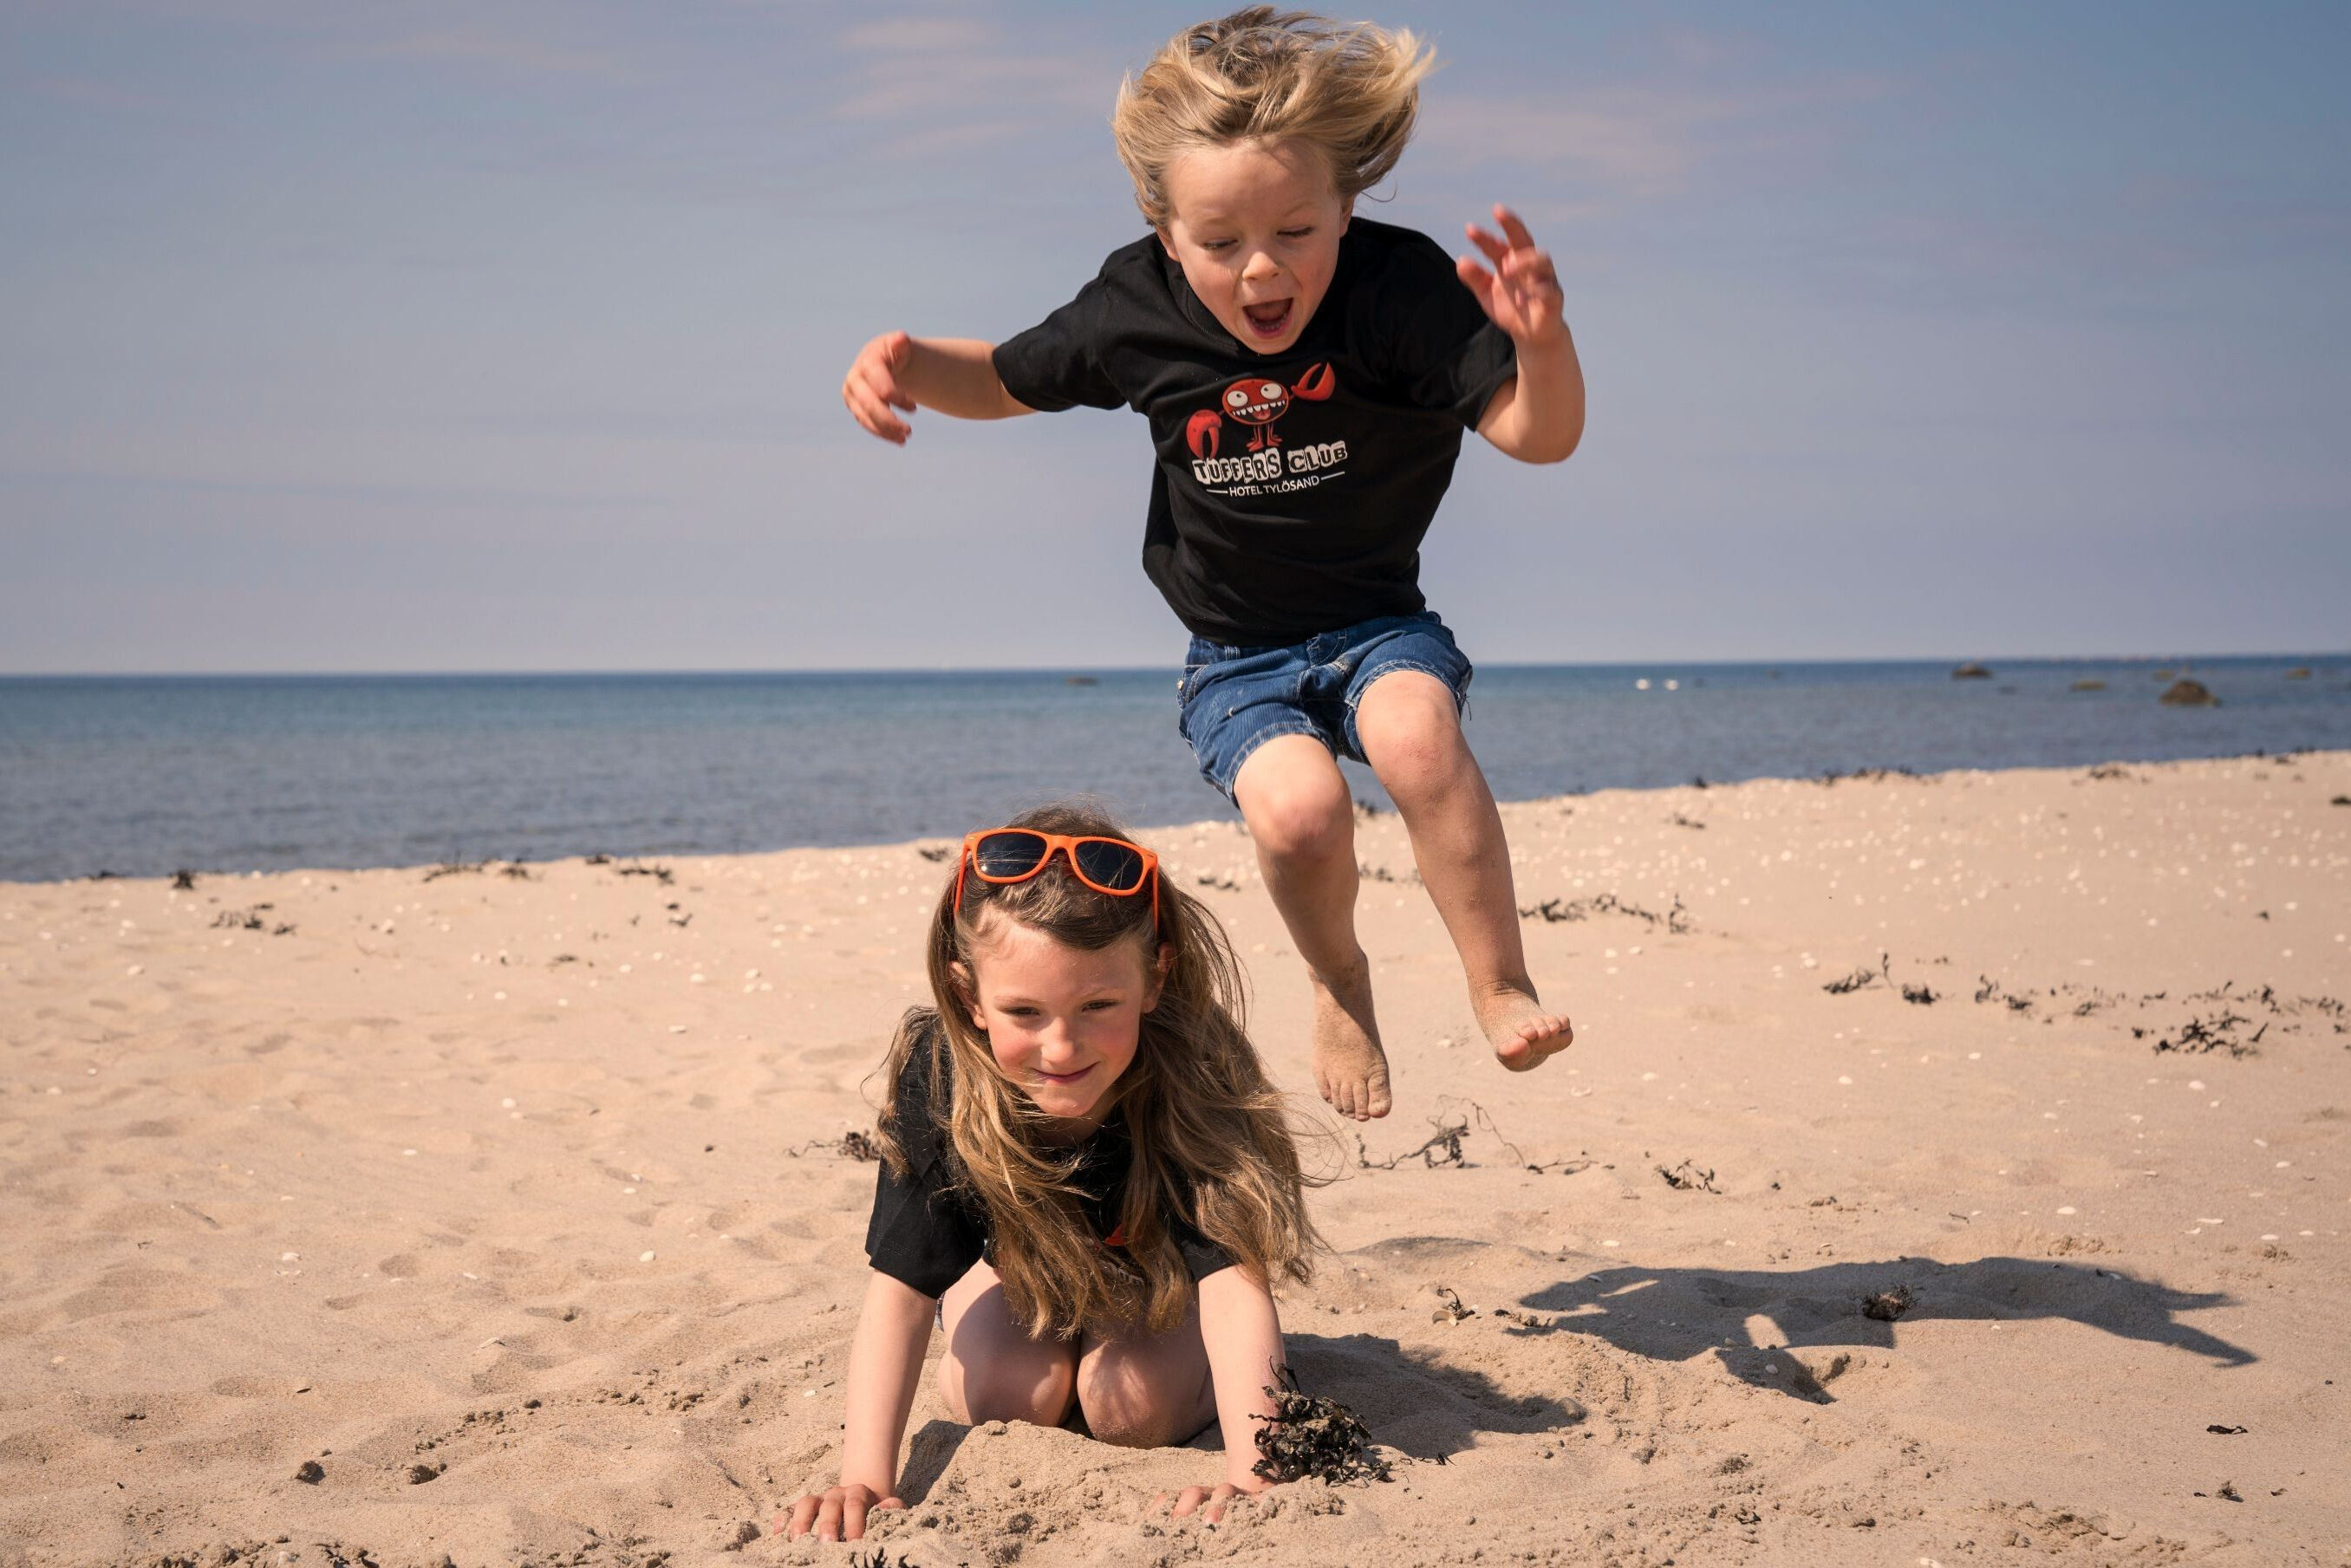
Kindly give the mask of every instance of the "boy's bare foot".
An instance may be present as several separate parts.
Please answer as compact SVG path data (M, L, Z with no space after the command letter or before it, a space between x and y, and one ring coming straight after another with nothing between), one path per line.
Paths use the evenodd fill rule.
M1565 1015L1545 1012L1531 986L1502 985L1472 1000L1479 1023L1501 1064L1512 1071L1526 1071L1573 1043L1573 1025Z
M1343 1115L1361 1121L1387 1115L1392 1105L1388 1068L1374 1020L1368 959L1360 956L1352 974L1342 977L1335 987L1310 968L1314 996L1313 1071L1321 1095Z

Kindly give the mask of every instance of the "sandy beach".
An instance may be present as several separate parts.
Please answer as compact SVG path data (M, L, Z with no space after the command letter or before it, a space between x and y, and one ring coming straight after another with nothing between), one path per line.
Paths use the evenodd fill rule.
M1395 817L1362 821L1363 917L1399 1093L1390 1119L1339 1130L1310 1098L1306 988L1238 827L1216 822L1144 833L1227 922L1254 975L1259 1046L1328 1138L1315 1213L1335 1251L1281 1309L1301 1383L1353 1406L1395 1463L1392 1481L1278 1488L1214 1529L1150 1515L1155 1492L1215 1476L1202 1452L1114 1450L1064 1431L950 1424L927 1387L914 1409L901 1513L855 1553L860 1564L1180 1563L1952 1564L1979 1563L2337 1564L2351 1557L2351 752L2099 768L1849 778L1593 794L1505 807L1535 976L1577 1021L1575 1049L1524 1078L1492 1064ZM872 1073L897 1013L923 994L914 942L946 867L934 841L845 852L0 886L0 1564L674 1564L849 1561L852 1549L777 1538L777 1505L832 1477L873 1169L843 1137L871 1126Z

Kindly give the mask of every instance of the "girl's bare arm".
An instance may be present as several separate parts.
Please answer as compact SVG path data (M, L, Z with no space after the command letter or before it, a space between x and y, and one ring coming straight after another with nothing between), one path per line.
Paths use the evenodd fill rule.
M853 1541L862 1538L866 1514L872 1509L904 1507L895 1494L898 1456L905 1425L919 1382L937 1303L891 1276L876 1271L872 1274L852 1343L847 1377L844 1448L840 1484L820 1494L804 1495L792 1509L786 1539L811 1532L825 1541Z
M1254 1438L1275 1411L1270 1390L1285 1363L1277 1309L1266 1284L1238 1266L1207 1275L1198 1282L1200 1327L1211 1375L1225 1453L1225 1479L1214 1489L1197 1486L1186 1489L1175 1501L1174 1514L1187 1515L1206 1505L1206 1516L1212 1521L1221 1517L1226 1503L1238 1492L1256 1493L1270 1484L1252 1470L1259 1451Z
M895 330L868 341L853 361L842 386L843 402L862 426L880 438L903 445L912 428L901 415L921 406L964 419L986 420L1010 417L1035 412L1009 396L993 368L994 345L976 340L917 339Z

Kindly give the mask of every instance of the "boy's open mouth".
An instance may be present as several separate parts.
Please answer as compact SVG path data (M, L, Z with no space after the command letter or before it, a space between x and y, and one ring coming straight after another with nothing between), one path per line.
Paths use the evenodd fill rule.
M1242 308L1253 335L1266 339L1279 338L1288 329L1294 301L1285 298L1260 304L1246 304Z

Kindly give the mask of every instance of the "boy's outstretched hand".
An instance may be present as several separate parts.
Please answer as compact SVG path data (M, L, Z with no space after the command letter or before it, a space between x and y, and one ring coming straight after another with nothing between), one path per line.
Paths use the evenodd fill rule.
M1456 270L1490 318L1522 348L1541 350L1564 339L1563 297L1551 256L1536 246L1523 221L1510 209L1498 204L1492 211L1502 234L1497 235L1470 224L1465 226L1468 237L1491 263L1491 271L1468 256L1458 258Z
M913 353L913 340L905 331L893 331L878 336L864 345L854 360L842 385L842 400L858 423L873 435L902 446L912 433L910 424L893 410L913 412L916 401L902 387L900 379Z

